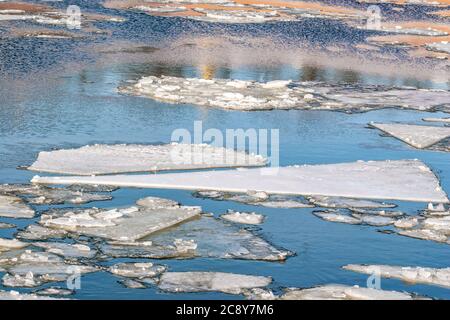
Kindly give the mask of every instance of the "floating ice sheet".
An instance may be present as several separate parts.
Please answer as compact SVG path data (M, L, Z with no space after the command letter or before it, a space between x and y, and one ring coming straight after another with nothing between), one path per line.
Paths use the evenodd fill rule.
M62 204L66 203L75 204L83 204L95 201L102 201L111 200L112 198L109 194L105 194L82 191L79 187L71 186L68 188L52 188L44 186L40 186L23 184L4 184L0 186L0 194L27 196L24 200L29 203L37 205L50 204ZM95 189L94 187L90 189Z
M237 223L254 225L261 224L264 220L264 216L260 214L253 212L247 213L249 212L238 212L231 210L230 210L225 214L221 215L221 218L225 220Z
M150 278L158 276L164 272L168 269L164 266L159 265L155 265L152 263L120 263L112 266L108 269L111 273L119 276L133 278Z
M200 207L190 207L180 206L176 203L169 200L149 197L138 201L137 206L128 208L107 210L93 209L80 210L76 212L68 212L61 216L54 216L46 215L42 217L40 222L43 226L56 229L61 229L89 236L97 237L120 241L133 241L149 235L155 232L175 225L198 216L201 211Z
M424 118L421 120L428 122L435 122L450 123L450 118Z
M392 124L370 123L370 125L412 146L421 149L429 147L439 142L440 141L450 137L450 127L426 126L421 125L399 124Z
M408 293L393 291L381 290L356 286L336 285L331 284L312 288L302 289L289 289L278 299L285 300L411 300L416 297Z
M270 194L315 195L370 199L392 199L422 202L447 203L448 199L445 193L441 188L435 175L424 163L418 160L390 160L385 161L360 161L349 163L318 165L308 165L276 168L232 170L148 175L125 175L90 177L33 177L33 183L53 184L88 184L110 185L145 188L155 188L197 190L214 190L230 192L246 192L250 190L263 191Z
M203 292L214 291L235 294L241 294L244 289L264 287L270 284L272 280L270 277L254 276L229 273L215 272L166 272L161 277L158 284L159 288L165 291L176 292Z
M196 257L211 258L221 258L255 260L274 261L282 261L292 254L291 252L276 248L268 242L249 231L229 224L213 217L203 216L199 219L194 219L180 225L175 228L171 228L159 233L147 237L144 242L137 241L129 243L123 242L112 242L101 246L101 250L104 254L115 257L148 258L162 259L167 258L192 258Z
M17 237L21 239L32 240L43 240L55 238L63 238L67 236L68 232L64 230L47 228L39 225L30 225L24 230L20 231L17 233Z
M411 283L420 283L445 287L450 288L450 268L436 268L392 266L386 265L365 265L351 264L343 267L344 269L366 274L379 274L381 277L399 279Z
M279 80L263 83L251 81L216 79L182 78L166 76L151 76L140 79L136 84L118 89L123 93L127 93L146 97L165 102L177 104L190 104L228 109L252 111L257 110L288 109L308 109L346 111L365 111L383 108L394 107L419 110L441 109L448 112L450 105L450 95L449 91L407 89L403 88L393 88L377 86L345 86L335 85L318 82L297 82L289 80L283 81Z
M4 217L17 218L33 218L35 214L34 210L25 204L22 199L14 196L6 196L0 194L0 216Z
M318 196L312 196L307 199L316 206L330 208L392 208L397 206L394 204L385 203L366 200L354 199L334 197Z
M37 161L27 168L30 170L66 174L89 175L153 171L211 168L227 167L260 166L265 165L266 160L262 157L228 149L199 144L174 144L164 145L98 145L86 146L76 149L61 150L46 152L40 152Z
M51 253L68 258L92 258L96 255L96 251L91 249L89 246L81 244L73 244L53 242L37 242L32 244L37 247L39 247L45 250L50 253Z

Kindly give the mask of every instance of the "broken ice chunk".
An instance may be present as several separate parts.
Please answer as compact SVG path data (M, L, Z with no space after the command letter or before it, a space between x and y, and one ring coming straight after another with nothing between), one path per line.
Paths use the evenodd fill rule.
M244 275L218 272L166 272L161 277L159 281L158 286L161 290L173 292L192 292L215 291L233 294L241 294L244 288L245 289L261 287L265 287L271 283L272 279L269 277Z
M103 174L169 170L229 167L258 166L265 166L266 160L262 157L228 149L201 144L194 145L173 143L165 145L98 145L86 146L76 149L61 150L46 152L40 152L37 161L27 169L29 170L56 173L87 175L98 175Z
M407 218L402 218L395 221L394 226L401 229L410 229L416 227L419 223L419 221L417 217L405 217Z
M120 280L119 282L126 287L132 289L144 289L148 287L143 283L142 282L131 279L122 279L124 280Z
M51 287L43 289L34 292L34 294L38 295L51 296L65 296L72 295L74 292L71 290L63 288L55 287Z
M39 286L43 283L39 278L35 278L32 272L28 272L27 274L23 275L18 274L14 275L9 274L5 274L2 279L2 284L7 287L35 287Z
M7 251L13 249L18 249L23 248L29 245L29 243L22 242L18 240L14 239L8 239L0 238L0 251Z
M393 208L397 205L392 204L367 200L354 199L337 197L321 196L312 196L307 199L316 206L330 208L368 208L366 209L373 208Z
M54 238L64 238L68 233L67 231L60 229L54 229L48 228L38 225L29 225L24 231L20 231L17 233L17 237L21 239L32 240L44 240Z
M169 199L147 198L138 201L138 207L123 208L114 210L95 210L89 209L83 210L73 213L70 212L58 217L46 216L41 218L40 223L46 227L60 229L88 236L104 238L117 241L134 241L142 238L160 230L179 224L188 220L199 216L202 208L196 207L179 206Z
M0 289L0 300L56 300L56 298L53 298L45 296L39 296L35 294L20 293L16 291L1 291Z
M450 268L436 268L392 266L386 265L366 265L350 264L343 267L346 270L367 274L372 274L375 272L382 277L399 279L411 283L420 283L432 285L436 285L450 288Z
M322 219L327 221L343 223L350 224L360 224L362 223L361 219L356 218L348 215L342 214L336 211L314 211L313 214Z
M0 186L0 192L9 195L31 196L24 199L29 203L38 205L49 204L62 204L66 203L77 204L83 204L95 201L104 201L113 199L110 195L77 191L64 188L52 188L44 186L20 184L5 184Z
M138 241L131 243L114 241L101 246L101 251L105 254L114 257L147 258L161 259L168 258L178 258L183 259L195 257L212 258L243 259L249 260L282 261L293 253L276 248L263 239L255 235L251 232L226 223L218 219L211 217L203 216L199 219L191 220L179 225L175 228L168 229L163 232L153 234L146 238L145 242Z
M164 272L168 269L164 266L159 265L155 265L152 263L119 263L112 266L108 269L113 274L125 277L134 278L146 278L158 276Z
M419 228L420 229L412 229L402 230L397 233L400 235L415 238L425 240L429 240L437 242L444 242L444 243L448 241L448 237L444 234L439 231Z
M366 224L372 226L387 226L392 224L396 221L393 218L389 217L375 215L367 214L353 214L353 217L360 219L362 224Z
M14 228L17 226L15 225L10 223L6 223L0 222L0 229L7 229Z
M446 138L450 137L450 127L426 126L421 125L399 124L392 124L370 123L371 126L376 128L408 144L416 148L423 149L431 146Z
M82 244L73 244L53 242L36 242L32 245L45 249L48 252L68 258L90 258L95 257L96 251L91 249L90 247Z
M4 217L17 218L33 218L35 213L33 209L32 209L23 202L23 200L17 197L13 196L0 195L0 216Z
M248 212L239 212L231 210L228 210L226 214L221 215L221 218L225 220L237 223L248 224L256 225L259 224L263 223L264 219L264 215L258 214L254 212L246 213Z
M289 289L279 298L282 300L411 300L415 297L410 294L401 292L393 291L380 290L355 286L335 285L330 284L306 289Z

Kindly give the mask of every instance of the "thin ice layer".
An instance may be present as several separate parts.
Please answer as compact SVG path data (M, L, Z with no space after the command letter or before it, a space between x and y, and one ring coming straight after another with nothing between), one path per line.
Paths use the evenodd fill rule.
M47 152L40 152L36 161L27 169L35 171L81 175L89 175L136 172L209 168L252 166L260 166L265 165L265 159L262 157L228 149L199 144L194 145L184 144L170 144L166 145L90 145L75 149L59 150Z
M233 192L246 192L250 190L257 190L275 194L318 195L370 199L392 199L410 201L444 203L448 202L447 196L440 186L438 180L432 171L422 162L418 160L389 160L385 161L360 161L349 163L318 165L308 165L277 168L178 173L154 175L124 175L93 177L33 177L33 183L55 184L96 184L148 188L178 189L193 190L215 190Z
M412 146L421 149L429 147L439 142L440 141L450 137L450 127L428 126L419 125L401 124L391 124L371 123L370 125Z

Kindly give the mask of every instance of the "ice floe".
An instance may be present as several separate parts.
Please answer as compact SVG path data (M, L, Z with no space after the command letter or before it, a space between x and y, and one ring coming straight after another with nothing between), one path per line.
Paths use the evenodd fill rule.
M379 265L366 265L350 264L343 267L346 270L367 274L379 274L381 277L399 279L412 284L421 283L431 285L435 285L450 288L450 268L436 268L401 266Z
M412 146L421 149L429 147L439 142L440 141L450 137L450 127L426 126L421 125L401 124L392 124L370 123L371 126L380 130Z
M289 289L278 298L282 300L411 300L416 298L414 295L403 292L382 290L371 288L367 288L356 286L337 285L332 284L304 289Z
M421 120L428 122L435 122L450 123L450 118L424 118Z
M330 208L393 208L397 205L387 203L371 201L367 200L354 199L334 197L320 196L312 196L307 199L316 206Z
M79 234L119 241L133 241L149 235L155 232L175 225L200 215L201 209L197 207L180 206L175 203L167 203L166 199L151 198L146 200L140 200L137 206L127 208L107 210L105 209L92 209L80 210L77 212L67 212L60 216L42 215L40 222L43 226L56 229L61 229Z
M239 212L231 210L227 210L229 211L225 214L222 214L221 217L222 219L233 222L244 224L250 224L255 225L263 223L264 220L264 216L260 214L253 212L247 213L249 212Z
M201 216L201 218L188 221L173 228L146 237L145 241L125 242L120 242L114 241L100 246L101 251L108 256L117 257L144 258L162 259L173 258L182 259L198 257L207 258L239 259L252 260L277 261L283 261L294 253L276 248L263 239L254 234L250 230L241 229L215 218L207 216Z
M90 145L76 149L60 150L46 152L40 152L36 162L27 168L30 170L57 173L85 175L155 171L208 168L254 166L265 166L266 160L260 156L204 144L179 144L173 143L165 145Z
M347 215L336 212L324 211L317 211L313 214L320 218L327 221L343 223L350 224L361 224L361 219L360 219Z
M13 196L0 195L0 216L4 217L17 218L33 218L35 214L35 211L24 203L23 199Z
M274 168L273 174L265 174L264 169L255 169L178 173L147 175L124 175L89 177L34 177L31 182L41 184L87 184L124 186L131 187L195 190L207 190L245 193L249 190L256 190L271 194L306 195L319 195L339 197L370 199L391 199L422 202L447 203L448 199L433 172L422 162L418 160L388 160L386 161L361 161L346 163L318 165L308 165Z
M73 291L68 289L56 287L49 287L34 292L34 294L38 295L51 296L66 296L71 295L75 292Z
M89 246L82 244L73 244L53 242L34 242L33 245L41 248L48 252L67 258L92 258L96 255L96 251L91 249Z
M15 225L10 223L6 223L0 222L0 229L7 229L14 228L17 226Z
M0 186L0 194L27 196L23 199L29 203L37 205L52 204L62 204L66 203L75 204L83 204L95 201L106 201L112 199L111 195L103 193L96 193L84 191L78 187L58 188L54 188L43 186L20 184L4 184Z
M21 239L30 240L45 240L55 238L63 238L67 236L68 232L64 230L60 229L54 229L48 228L38 225L33 224L28 226L25 230L19 231L16 236Z
M203 292L214 291L232 294L241 294L244 289L263 287L267 286L271 283L272 279L269 277L245 275L219 272L166 272L161 277L158 283L158 287L162 290L172 292Z
M96 272L98 268L91 266L74 263L66 263L62 257L48 252L40 252L19 248L0 254L0 267L4 269L6 273L3 277L2 281L5 286L18 287L35 287L48 282L59 281L64 281L74 275L80 275L85 273Z
M432 90L422 90L402 88L386 88L379 86L342 86L316 82L299 82L289 80L283 81L277 80L264 83L252 81L217 79L182 78L167 76L149 76L141 79L136 83L127 87L120 87L119 92L148 97L160 101L177 104L190 104L228 109L249 111L256 110L289 109L308 109L346 111L365 111L382 108L393 107L421 110L429 110L439 108L444 111L448 111L450 93L446 91Z
M18 292L13 290L11 291L6 291L0 290L0 300L56 300L57 298L48 297L35 294L21 293Z
M124 277L133 278L151 278L159 275L166 271L167 267L159 265L155 265L152 263L144 263L119 263L112 266L107 270L113 274Z

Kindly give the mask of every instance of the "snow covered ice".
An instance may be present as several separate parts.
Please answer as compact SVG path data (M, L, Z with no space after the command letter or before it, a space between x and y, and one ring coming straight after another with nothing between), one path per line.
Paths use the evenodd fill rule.
M263 157L242 152L203 144L178 144L174 143L165 145L90 145L75 149L59 150L39 153L37 160L27 170L57 173L81 175L94 175L120 173L143 172L152 172L164 170L178 170L227 167L262 166L267 162Z
M420 149L427 148L439 142L440 141L450 137L450 127L426 126L421 125L399 124L388 124L370 123L370 125L412 146Z
M207 190L245 193L249 190L256 190L271 194L304 195L318 195L353 198L372 199L390 199L423 202L448 203L447 196L440 186L438 180L429 167L419 160L390 160L386 161L361 161L346 163L318 165L306 165L277 168L277 175L262 175L260 169L233 170L143 175L124 175L89 177L34 177L31 182L42 184L86 184L109 185L146 188L180 189L187 190Z

